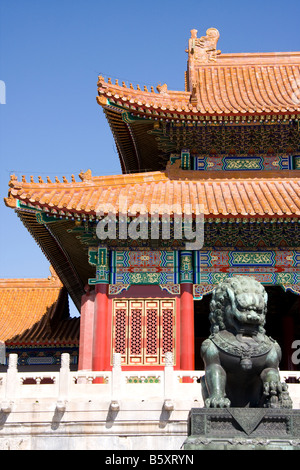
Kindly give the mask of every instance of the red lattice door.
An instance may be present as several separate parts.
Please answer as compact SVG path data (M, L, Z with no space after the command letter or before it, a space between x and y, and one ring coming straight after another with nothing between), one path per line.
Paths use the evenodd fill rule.
M156 299L152 300L137 299L135 300L114 300L113 323L113 352L121 353L122 360L122 364L127 365L164 365L164 354L169 351L173 352L175 359L175 300L171 299L165 300Z

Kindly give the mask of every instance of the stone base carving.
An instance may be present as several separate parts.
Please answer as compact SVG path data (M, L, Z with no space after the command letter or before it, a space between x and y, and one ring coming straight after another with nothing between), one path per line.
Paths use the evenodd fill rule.
M183 450L300 450L300 410L263 408L193 408L190 413L189 422L189 436L184 443Z

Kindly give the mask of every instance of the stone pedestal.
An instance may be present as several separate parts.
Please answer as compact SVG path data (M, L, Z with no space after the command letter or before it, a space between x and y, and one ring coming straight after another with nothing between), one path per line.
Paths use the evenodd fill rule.
M186 440L183 446L183 450L300 450L300 410L284 409L258 408L226 408L222 409L218 408L193 408L190 413L189 422L189 436Z

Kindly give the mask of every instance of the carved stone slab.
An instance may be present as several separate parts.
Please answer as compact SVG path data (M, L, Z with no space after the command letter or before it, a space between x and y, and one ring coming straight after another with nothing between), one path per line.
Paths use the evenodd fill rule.
M226 408L222 409L218 408L193 408L190 413L189 422L189 436L182 447L187 450L202 450L245 449L300 450L300 410L263 408Z

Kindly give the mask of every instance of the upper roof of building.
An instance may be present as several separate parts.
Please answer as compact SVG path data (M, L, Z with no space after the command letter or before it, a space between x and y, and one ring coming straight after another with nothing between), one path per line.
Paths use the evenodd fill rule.
M78 345L79 335L79 318L69 318L68 296L67 291L52 268L50 277L46 279L0 279L0 340L4 342L7 347L57 347Z
M209 124L222 126L227 125L251 125L259 123L276 124L300 119L300 52L229 54L222 54L217 48L219 33L215 28L209 28L204 36L197 39L197 31L192 29L189 41L185 91L169 91L167 84L157 86L157 90L137 87L127 86L125 82L113 84L110 79L106 80L99 75L97 101L103 107L116 141L123 172L164 169L167 152L154 142L159 136L152 130L167 124L164 130L164 137L170 134L168 127L176 126L177 131L181 125L197 125L198 129ZM198 152L202 145L194 143L194 150Z
M201 48L200 44L203 38L192 37L189 42L188 68L186 78L186 91L179 91L169 90L167 84L157 86L157 93L153 87L149 91L147 87L134 89L133 86L126 87L125 81L120 85L118 79L114 85L109 78L106 82L102 76L98 76L98 103L103 106L113 103L126 109L134 115L158 117L165 119L185 120L189 118L197 119L201 116L237 115L249 115L265 113L274 114L287 114L300 113L300 52L262 53L239 53L214 55L215 50L210 50L211 57L205 48ZM201 55L202 51L206 52L206 56Z

